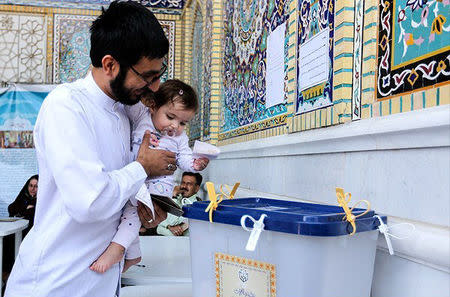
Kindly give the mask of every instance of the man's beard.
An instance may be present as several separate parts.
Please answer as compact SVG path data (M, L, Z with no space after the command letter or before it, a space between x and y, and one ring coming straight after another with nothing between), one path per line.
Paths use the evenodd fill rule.
M117 101L125 105L134 105L140 101L142 95L137 95L134 99L131 93L131 90L127 88L124 86L126 75L128 68L121 66L118 73L117 77L110 82L110 87L113 95Z

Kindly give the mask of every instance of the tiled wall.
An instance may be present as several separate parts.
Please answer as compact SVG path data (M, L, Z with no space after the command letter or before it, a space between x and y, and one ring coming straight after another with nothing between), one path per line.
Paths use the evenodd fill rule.
M450 34L446 20L450 7L441 1L425 1L335 0L256 0L252 1L213 1L213 30L215 38L211 52L212 60L211 68L220 71L211 73L212 89L211 106L218 109L217 119L210 118L210 127L217 137L211 137L210 141L222 145L341 124L346 122L420 109L450 103L450 88L448 84L450 75ZM286 75L285 102L274 109L264 107L264 96L260 96L250 80L243 79L240 75L248 75L246 62L254 55L260 55L265 63L265 48L257 45L265 44L269 32L274 29L272 12L281 6L286 12L286 54L285 65ZM333 58L329 60L332 67L328 80L309 89L299 90L299 53L303 44L302 33L307 29L319 33L326 29L325 21L329 22L329 52ZM251 48L251 42L244 42L236 32L242 32L242 21L233 12L242 8L256 20L252 24L255 28L249 31L257 36L246 36L250 41L259 38ZM314 8L320 12L324 11L329 14L319 14L322 19L318 26L312 22L305 21ZM189 12L194 0L185 7L183 19L192 19L193 11ZM261 33L259 23L273 26ZM255 70L256 78L265 80L264 75ZM202 111L202 121L207 120L207 112ZM229 42L233 43L232 52L227 51ZM187 67L184 72L188 76L191 68ZM389 49L389 59L383 55ZM208 136L202 135L201 139L208 140ZM311 102L310 107L300 109ZM230 82L236 83L230 88ZM257 9L265 9L264 13ZM326 97L327 91L331 98Z
M221 78L222 74L222 36L223 16L222 9L223 5L221 0L193 0L187 2L184 9L182 19L182 52L180 62L182 70L182 74L181 78L187 82L192 84L199 94L200 104L200 110L189 126L188 131L191 140L200 139L216 143L218 138L218 132L219 102L222 97L222 82Z
M89 51L90 47L89 25L100 13L100 8L104 1L86 1L76 5L70 1L26 1L24 5L10 4L0 5L0 70L0 81L11 83L59 83L70 82L85 76L89 69L90 65ZM163 79L179 77L181 68L177 60L181 52L181 46L180 34L182 6L178 9L164 8L159 1L159 6L152 9L160 22L170 42L168 58L168 70L166 75ZM174 5L176 1L170 1L166 4ZM184 1L180 0L178 5L184 5ZM78 10L72 6L84 8Z
M108 6L113 0L0 0L0 4L29 5L27 6L46 7L70 8L85 9L100 10L102 6ZM132 0L138 2L145 6L150 8L155 11L160 13L173 14L178 14L177 9L182 9L186 1L184 0Z
M199 113L192 125L190 133L193 137L221 145L320 128L352 121L430 107L449 103L450 93L449 81L450 69L448 24L445 18L449 13L450 6L440 1L428 1L332 0L252 0L248 1L190 0L177 3L184 9L165 6L151 8L161 22L170 40L169 69L168 76L182 79L195 85L201 99ZM34 83L57 83L69 81L84 76L89 67L89 55L88 25L98 14L103 1L85 1L81 3L70 1L0 1L0 25L0 81ZM307 23L314 32L309 38L328 28L332 70L327 80L309 89L299 90L299 53L306 40L302 38L302 30L308 29L304 20L312 8L327 12L328 27ZM282 104L265 109L265 72L267 35L284 21L286 22L285 46L285 92ZM246 13L247 19L233 12L240 9ZM300 109L311 102L311 107ZM384 55L389 49L390 57ZM331 94L331 98L326 98L325 94Z

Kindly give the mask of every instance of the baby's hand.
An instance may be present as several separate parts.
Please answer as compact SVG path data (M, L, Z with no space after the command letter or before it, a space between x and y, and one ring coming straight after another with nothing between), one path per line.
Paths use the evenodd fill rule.
M206 168L209 162L209 159L202 157L203 158L195 159L194 158L193 166L194 170L199 171L201 171Z
M153 133L151 133L150 136L150 145L153 147L158 147L159 145L159 139L157 135Z

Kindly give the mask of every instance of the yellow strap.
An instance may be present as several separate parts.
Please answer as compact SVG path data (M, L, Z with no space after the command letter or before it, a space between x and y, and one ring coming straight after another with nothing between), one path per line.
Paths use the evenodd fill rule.
M225 184L220 186L220 191L223 196L229 198L229 199L233 199L236 192L240 184L240 182L236 182L231 192L229 186ZM229 194L225 193L223 189L224 186L227 190L228 190Z
M356 203L352 208L349 208L348 204L351 200L351 193L345 193L343 188L336 187L336 192L338 204L343 208L345 215L342 220L347 220L351 225L353 228L353 232L349 235L354 235L356 231L356 228L355 219L364 215L370 211L370 202L366 200L361 200ZM353 209L362 202L364 202L367 206L367 207L366 211L356 216L352 214Z
M211 182L206 182L206 186L210 202L208 206L205 210L205 212L209 212L209 220L212 224L212 215L213 213L217 208L220 203L224 198L225 197L231 199L233 199L238 187L239 187L240 183L236 183L231 191L229 191L229 187L228 185L221 185L220 188L220 194L217 194L215 190L214 184ZM228 190L228 194L223 191L224 186Z

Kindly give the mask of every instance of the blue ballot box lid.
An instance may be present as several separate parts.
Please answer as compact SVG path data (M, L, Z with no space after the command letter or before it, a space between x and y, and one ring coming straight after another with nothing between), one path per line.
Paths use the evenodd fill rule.
M275 231L300 235L319 236L332 236L347 235L353 231L351 224L343 219L344 215L343 208L336 206L270 199L266 198L251 197L253 198L246 198L223 200L213 214L213 222L240 226L240 220L243 215L250 215L257 221L263 213L268 216L264 219L265 230ZM209 215L205 210L209 204L209 201L200 201L183 207L184 212L183 216L192 219L209 221ZM380 224L377 218L375 218L376 213L372 210L355 220L356 226L356 232L360 232L376 230ZM355 208L352 212L355 216L363 213L366 209ZM388 219L384 216L380 216L386 224ZM253 227L250 222L249 227Z

